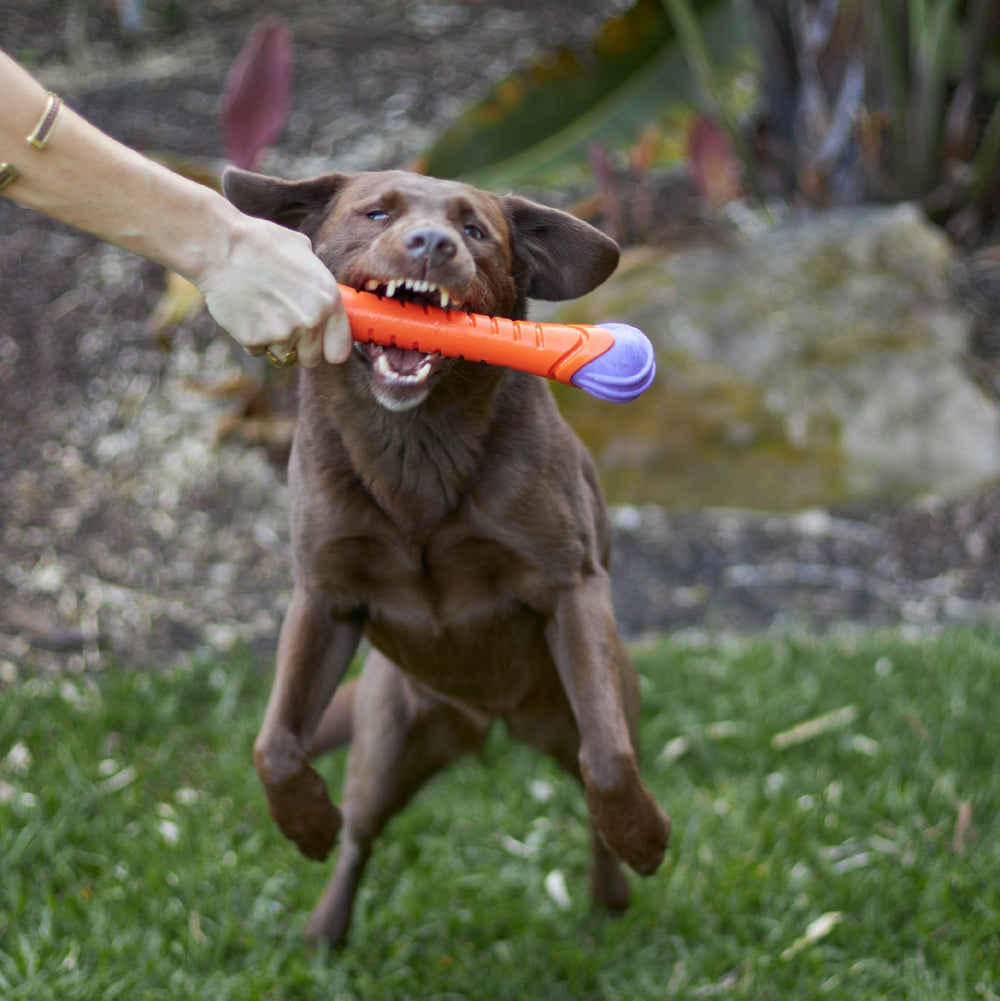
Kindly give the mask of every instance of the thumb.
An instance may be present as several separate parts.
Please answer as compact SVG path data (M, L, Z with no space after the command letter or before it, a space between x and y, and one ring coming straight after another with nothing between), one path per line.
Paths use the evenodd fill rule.
M342 304L339 304L337 309L327 322L323 334L323 353L326 360L331 363L342 363L349 358L353 344L349 320Z

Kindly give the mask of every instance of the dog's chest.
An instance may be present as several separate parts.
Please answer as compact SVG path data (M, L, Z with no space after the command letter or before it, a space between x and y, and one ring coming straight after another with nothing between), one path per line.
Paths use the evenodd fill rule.
M338 606L362 610L367 619L389 628L420 629L433 633L456 628L465 629L509 616L512 610L529 609L544 613L546 596L552 591L547 572L527 554L490 538L460 533L443 532L418 542L378 535L343 537L327 541L314 564L314 584Z
M549 660L543 632L553 590L540 569L519 553L492 540L472 537L432 540L421 546L407 546L372 537L337 540L326 547L319 583L335 605L363 612L367 639L405 671L438 692L482 711L501 712L513 709L524 696L541 665Z

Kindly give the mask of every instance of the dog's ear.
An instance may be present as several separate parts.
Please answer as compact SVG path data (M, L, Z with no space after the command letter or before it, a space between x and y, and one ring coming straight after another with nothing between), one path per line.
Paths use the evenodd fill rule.
M511 229L514 254L522 273L516 276L522 291L528 297L546 300L565 300L581 296L606 280L614 270L619 258L619 248L614 241L594 227L567 213L515 196L508 196L503 199L504 210Z
M349 178L346 174L331 174L300 181L287 181L228 166L222 177L222 188L225 195L236 207L247 214L267 219L287 227L308 232L312 227L309 223L321 221L329 204Z

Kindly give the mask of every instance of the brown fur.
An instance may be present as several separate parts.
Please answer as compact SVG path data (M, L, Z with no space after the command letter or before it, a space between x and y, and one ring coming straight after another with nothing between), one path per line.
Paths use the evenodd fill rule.
M377 349L359 349L344 366L320 365L301 374L299 423L289 469L295 588L279 639L275 682L254 754L271 815L308 858L325 859L344 823L334 876L308 922L307 935L338 943L346 936L354 896L374 838L426 779L463 752L481 747L492 719L501 717L515 736L552 755L582 783L594 827L593 896L612 910L626 907L629 892L616 858L645 875L658 869L667 843L670 824L639 778L634 749L639 706L636 677L616 631L609 585L609 526L593 462L558 413L544 379L483 365L390 351L390 377L377 374ZM398 278L430 279L473 311L523 318L526 298L572 299L603 281L617 263L618 249L606 236L569 215L514 197L500 198L461 184L399 172L333 175L294 184L231 170L223 181L227 195L243 210L302 229L340 282L355 286ZM351 742L342 818L309 759L350 738ZM357 684L335 691L363 635L373 646ZM427 379L407 379L426 361Z

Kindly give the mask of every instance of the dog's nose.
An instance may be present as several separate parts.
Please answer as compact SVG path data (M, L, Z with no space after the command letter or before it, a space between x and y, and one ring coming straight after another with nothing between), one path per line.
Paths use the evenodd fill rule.
M455 256L458 247L452 237L443 231L432 227L421 227L410 232L406 237L404 243L407 252L411 259L417 262L425 261L431 266L436 266Z

